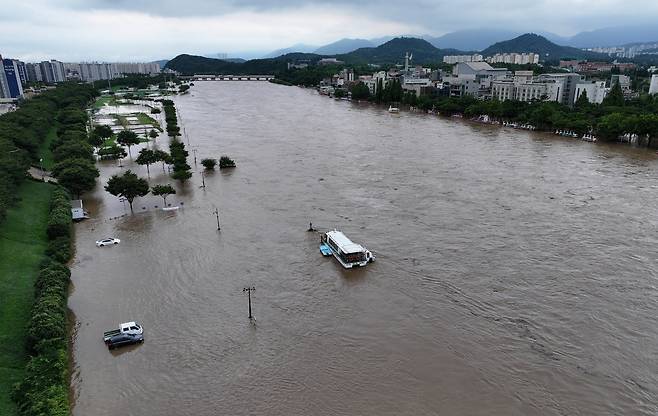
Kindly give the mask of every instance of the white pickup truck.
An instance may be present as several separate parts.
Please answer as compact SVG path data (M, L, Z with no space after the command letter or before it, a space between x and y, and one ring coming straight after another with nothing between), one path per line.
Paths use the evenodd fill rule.
M143 327L135 322L129 322L120 324L119 328L109 331L104 332L103 338L105 343L108 343L112 337L123 334L132 335L139 335L143 334Z

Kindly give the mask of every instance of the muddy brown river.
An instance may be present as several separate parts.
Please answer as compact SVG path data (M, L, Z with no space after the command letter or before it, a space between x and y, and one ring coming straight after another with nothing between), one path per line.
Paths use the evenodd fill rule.
M100 186L84 200L93 218L76 225L76 255L72 269L73 287L69 303L77 321L72 341L74 415L580 415L655 415L658 411L658 157L653 151L586 142L417 114L391 115L383 108L329 99L309 90L256 82L198 82L190 94L175 99L189 142L193 179L182 187L165 175L160 164L151 166L151 183L174 183L178 192L167 201L182 208L163 213L161 198L150 196L135 200L135 215ZM378 261L360 270L344 270L335 259L319 255L319 234L306 231L310 220L318 230L339 229L374 252ZM102 332L132 319L145 325L145 344L109 352L102 342ZM237 169L207 174L205 190L191 148L197 148L197 159L228 154L237 161ZM100 182L128 167L146 177L146 169L127 160L122 169L114 162L102 162ZM93 242L108 235L122 239L118 246L96 248ZM254 323L248 320L246 286L253 286ZM149 146L167 147L168 138L162 137ZM220 210L221 231L217 231L214 209Z

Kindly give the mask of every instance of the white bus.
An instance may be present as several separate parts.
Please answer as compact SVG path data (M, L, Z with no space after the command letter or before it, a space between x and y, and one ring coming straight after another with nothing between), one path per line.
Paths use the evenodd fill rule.
M325 242L331 249L333 256L339 261L343 267L348 268L363 266L374 260L374 259L371 253L359 244L354 243L345 236L342 232L334 230L335 231L330 231L325 234Z

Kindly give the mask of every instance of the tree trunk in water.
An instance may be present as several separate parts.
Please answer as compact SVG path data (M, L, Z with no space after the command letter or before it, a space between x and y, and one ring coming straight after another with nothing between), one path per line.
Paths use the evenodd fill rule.
M133 210L133 201L134 200L130 199L128 200L131 211L131 213L135 212Z

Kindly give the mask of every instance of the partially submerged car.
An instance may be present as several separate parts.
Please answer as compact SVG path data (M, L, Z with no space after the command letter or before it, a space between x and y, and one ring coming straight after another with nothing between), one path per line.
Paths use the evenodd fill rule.
M107 238L96 241L96 246L98 247L102 247L108 245L115 245L120 243L120 239L112 237L111 238Z

